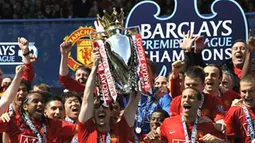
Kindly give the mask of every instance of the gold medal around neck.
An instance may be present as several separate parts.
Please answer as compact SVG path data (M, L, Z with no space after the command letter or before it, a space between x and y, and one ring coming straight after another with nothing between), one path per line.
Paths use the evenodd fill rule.
M142 130L140 127L136 127L135 130L137 134L140 134Z

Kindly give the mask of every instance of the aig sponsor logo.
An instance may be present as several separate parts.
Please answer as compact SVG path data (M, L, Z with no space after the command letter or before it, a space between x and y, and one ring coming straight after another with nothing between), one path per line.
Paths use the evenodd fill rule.
M23 64L22 60L23 58L22 52L19 47L17 42L0 42L0 65L16 65ZM38 51L36 47L35 48L35 43L31 42L30 44L29 42L29 53L33 54L37 59L38 55Z
M36 137L25 135L21 135L20 142L18 143L38 143L38 138Z

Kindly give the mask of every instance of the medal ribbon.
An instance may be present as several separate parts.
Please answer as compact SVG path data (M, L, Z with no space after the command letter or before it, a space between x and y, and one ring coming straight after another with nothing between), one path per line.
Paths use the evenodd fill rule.
M74 137L71 142L72 143L78 143L78 137Z
M251 140L255 139L254 127L252 123L252 120L248 111L247 107L243 106L242 106L246 119L247 124L249 133L251 138Z
M197 111L197 115L200 117L201 116L202 108L205 98L205 97L203 93L201 93L201 102Z
M26 114L23 114L23 118L29 127L36 135L38 139L38 143L46 143L47 141L46 137L47 131L46 126L43 122L42 126L43 124L43 138L42 138L40 133L33 124L32 122Z
M10 116L14 115L14 111L13 104L10 104L8 110L8 111L10 115Z
M196 142L197 130L199 116L197 114L197 117L196 117L194 125L192 129L191 138L191 143L195 143ZM185 143L189 143L189 137L187 129L186 123L183 116L182 117L182 122L184 130L185 139Z
M151 77L150 78L148 68L146 56L145 54L145 51L142 44L142 38L140 34L136 34L131 36L138 56L139 64L139 79L142 79L144 91L146 93L150 93L151 96L152 94L152 88L151 79L150 81Z
M68 117L65 117L65 121L66 121L70 123L75 124L75 121Z
M197 116L195 120L194 125L192 129L191 138L191 143L195 143L196 142L197 130L198 122L199 118L201 115L202 106L204 102L204 95L205 94L201 93L202 97L201 102L197 110ZM185 139L185 143L189 143L189 137L187 129L186 123L183 116L182 117L182 123L184 131Z
M106 138L106 142L104 143L111 143L111 137L110 132L107 132ZM102 134L98 132L99 134L99 142L102 143L103 143L103 141Z
M141 102L141 98L138 103L138 108L137 119L138 125L139 125L141 126L138 126L142 128L144 125L145 120L148 118L149 104L150 106L151 99L152 97L151 96L147 96L146 104L145 111L145 115L143 119L141 112L142 114Z

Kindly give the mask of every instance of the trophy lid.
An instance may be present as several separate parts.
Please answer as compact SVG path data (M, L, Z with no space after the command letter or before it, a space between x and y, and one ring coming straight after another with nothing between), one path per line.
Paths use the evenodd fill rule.
M124 13L123 8L120 9L120 13L117 12L115 7L114 9L113 7L113 11L111 15L110 15L105 11L107 10L103 10L103 12L104 14L102 18L101 18L99 14L97 14L97 19L101 24L105 30L106 31L108 32L113 30L116 29L123 29L124 19Z

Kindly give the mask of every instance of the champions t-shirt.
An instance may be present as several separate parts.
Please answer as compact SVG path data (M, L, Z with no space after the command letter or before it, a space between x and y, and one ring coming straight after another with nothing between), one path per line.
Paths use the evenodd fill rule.
M1 119L0 122L0 132L5 132L9 135L10 139L10 143L37 143L38 139L36 135L22 119L21 116L17 115L16 116L12 116L9 122L5 122L5 124ZM66 136L71 136L74 134L75 130L75 125L65 122L60 121L58 120L46 119L46 126L47 132L46 136L47 140L47 143L51 143L57 138L55 137ZM36 122L32 121L32 122L41 135L42 138L43 136L43 127L42 122Z

